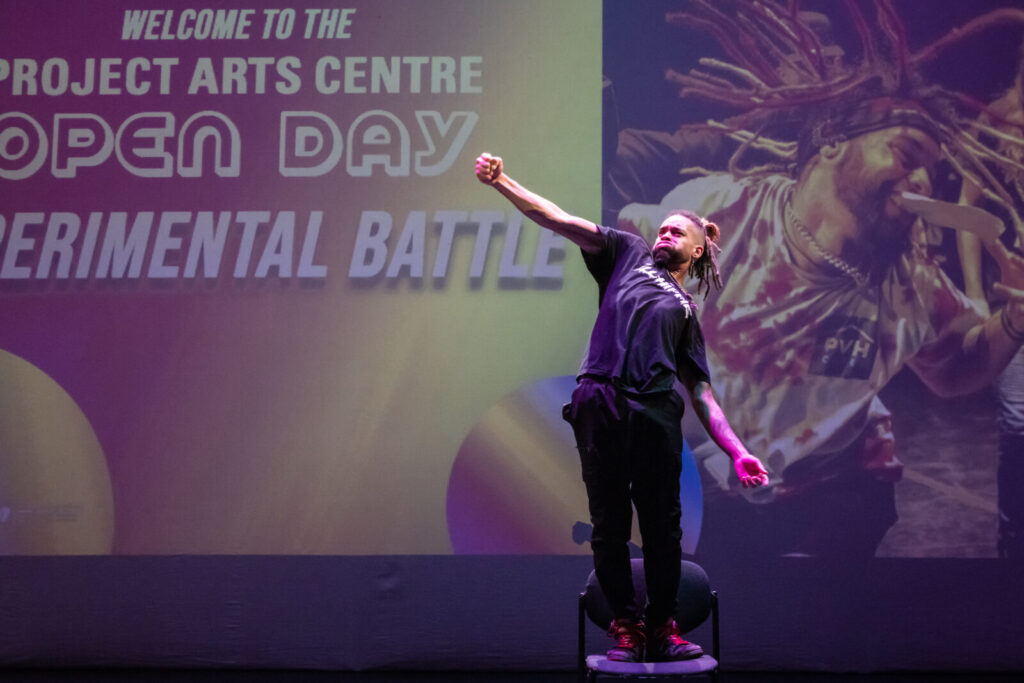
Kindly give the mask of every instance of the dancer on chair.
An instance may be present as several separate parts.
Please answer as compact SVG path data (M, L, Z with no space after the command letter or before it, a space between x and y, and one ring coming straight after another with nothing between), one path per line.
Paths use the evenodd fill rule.
M663 221L652 249L640 236L601 226L569 214L505 175L502 159L485 153L476 159L476 178L498 190L531 220L580 246L586 265L599 284L599 310L571 402L562 414L573 427L580 455L593 527L591 542L597 579L615 614L609 633L616 640L607 658L622 661L655 661L699 658L702 648L683 639L674 621L681 560L681 511L679 482L683 441L680 424L685 404L675 385L680 381L708 435L733 459L735 473L745 488L768 483L766 468L740 442L712 394L696 303L684 287L687 276L697 278L697 293L721 286L715 253L720 228L687 210L674 211ZM645 612L635 599L628 550L634 504L642 538L648 601Z

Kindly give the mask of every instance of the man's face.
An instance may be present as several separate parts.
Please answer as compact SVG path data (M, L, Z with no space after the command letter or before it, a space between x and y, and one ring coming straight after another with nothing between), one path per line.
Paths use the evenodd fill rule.
M687 264L700 257L703 252L704 235L700 227L684 216L674 215L665 219L659 229L657 238L652 249L655 261L658 265L669 267Z
M848 141L838 160L837 196L850 208L865 227L884 231L883 237L888 236L895 230L899 238L904 237L916 218L896 205L894 198L905 191L928 196L932 193L931 177L942 153L936 141L922 130L907 126L898 126L865 133Z

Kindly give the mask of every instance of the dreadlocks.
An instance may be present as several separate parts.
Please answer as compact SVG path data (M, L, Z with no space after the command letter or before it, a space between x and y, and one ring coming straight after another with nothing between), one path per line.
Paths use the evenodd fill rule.
M736 176L796 171L821 145L865 131L867 122L881 128L888 116L872 100L894 99L904 111L912 108L918 127L925 127L939 143L953 171L977 187L982 195L1003 208L1024 242L1024 223L1001 175L1010 178L1024 171L1024 164L1005 151L1011 147L1024 148L1024 130L970 95L922 79L921 69L969 37L1006 25L1024 26L1024 10L1004 7L979 16L917 51L912 51L892 0L874 0L874 21L864 12L864 4L848 0L842 4L860 41L859 62L839 66L825 58L829 50L799 11L800 2L774 0L715 2L692 0L687 10L667 14L669 24L691 27L714 35L726 55L724 59L701 58L699 67L684 73L669 71L666 78L680 87L680 97L694 96L740 110L739 114L722 121L709 121L702 126L739 143L728 163L728 171ZM773 159L761 165L743 168L742 157L755 150ZM810 124L794 135L792 125L796 120ZM694 167L679 172L707 174L707 169Z

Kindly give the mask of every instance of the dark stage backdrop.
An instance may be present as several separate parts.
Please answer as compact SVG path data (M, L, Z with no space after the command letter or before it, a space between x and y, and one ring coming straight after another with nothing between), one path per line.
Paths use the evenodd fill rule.
M736 430L769 465L775 486L750 500L738 495L700 431L689 423L682 478L684 550L704 563L722 598L724 665L736 669L1022 669L1022 595L1013 580L1016 561L999 557L998 507L1014 501L1014 491L998 493L998 415L1006 400L992 383L961 396L940 396L913 370L949 321L930 314L954 301L956 330L997 301L936 298L937 288L965 288L953 229L913 221L899 247L936 265L928 285L822 303L757 260L786 242L749 236L750 210L727 204L738 186L793 175L785 157L804 122L853 99L842 86L866 68L903 96L945 95L937 109L981 145L1015 160L1012 112L985 133L980 105L1012 102L1024 24L1013 2L748 3L498 0L356 1L327 9L313 3L119 4L42 0L0 4L0 653L0 665L568 669L575 661L575 599L590 567L586 502L570 431L560 419L596 308L596 289L575 250L522 218L470 174L478 152L502 154L510 174L575 213L645 234L677 202L722 217L725 291L702 306L716 390ZM1016 177L996 160L988 165L1011 201L970 200L1001 217L1013 244ZM942 47L909 78L898 65L972 20L979 29ZM956 203L962 184L954 162L933 169L931 195ZM808 94L807 106L749 112L753 102ZM748 127L773 140L729 164ZM695 68L715 75L702 96L677 77ZM786 514L792 490L816 502ZM870 495L848 483L851 470L868 476ZM806 552L806 519L820 520ZM916 304L875 311L879 300ZM826 277L825 292L853 288ZM591 628L591 650L605 645Z

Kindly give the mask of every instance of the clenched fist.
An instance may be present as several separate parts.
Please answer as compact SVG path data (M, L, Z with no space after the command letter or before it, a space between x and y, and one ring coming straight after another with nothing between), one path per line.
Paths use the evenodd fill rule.
M498 180L503 171L502 159L491 155L485 152L476 159L475 170L476 175L479 181L485 184L492 185Z

